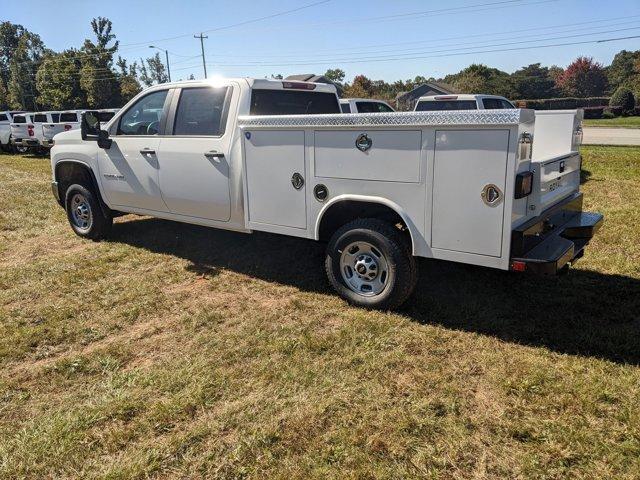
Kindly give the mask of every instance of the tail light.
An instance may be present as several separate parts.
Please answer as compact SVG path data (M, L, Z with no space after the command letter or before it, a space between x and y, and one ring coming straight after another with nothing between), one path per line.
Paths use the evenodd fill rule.
M286 81L281 83L284 89L295 89L310 90L314 90L316 87L316 85L312 83L302 82L286 82Z
M522 272L526 271L526 263L521 261L516 261L514 260L511 265L511 269L514 271L518 272Z
M34 125L29 125L27 126L28 134L31 137L35 136L34 135Z
M515 194L515 199L519 199L523 198L527 196L532 193L533 179L533 172L528 171L526 172L522 172L516 175Z
M64 127L64 131L68 131L71 130L72 126L71 128L71 125L65 124Z

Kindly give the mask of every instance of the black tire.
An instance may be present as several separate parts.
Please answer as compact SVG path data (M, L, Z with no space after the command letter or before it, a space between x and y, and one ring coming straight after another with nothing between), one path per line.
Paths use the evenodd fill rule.
M332 237L327 248L325 260L325 268L329 281L339 295L352 304L367 308L386 310L396 309L406 301L414 290L417 280L417 268L408 243L401 232L391 224L377 219L356 219L337 230ZM359 260L352 270L350 266L341 265L341 260L346 248L358 243L372 246L370 258L365 255L364 261L374 261L377 272L372 269L372 275L380 275L380 282L385 284L379 294L374 291L364 291L365 287L370 288L365 281L359 293L348 283L346 271L351 270L351 279L356 275L362 279L357 271ZM363 259L362 255L358 257L358 247L354 245L354 259ZM384 261L386 276L381 268Z
M73 184L68 187L65 194L65 208L68 220L73 230L78 236L96 241L103 239L110 233L113 223L113 219L111 215L103 211L100 204L97 196L90 187L77 184Z

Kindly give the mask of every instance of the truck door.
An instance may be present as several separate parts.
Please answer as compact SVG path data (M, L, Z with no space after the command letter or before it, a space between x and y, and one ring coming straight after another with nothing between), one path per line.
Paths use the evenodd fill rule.
M509 130L495 130L442 130L436 131L433 183L432 247L457 252L461 252L501 258L507 158L509 143Z
M166 206L162 200L158 183L158 152L160 123L168 90L158 90L150 93L141 98L128 109L119 119L116 132L111 137L113 141L110 149L99 149L98 158L101 184L110 205L155 211L167 211Z
M230 217L230 203L229 166L230 144L233 131L229 113L231 107L235 111L238 94L234 95L233 84L223 86L197 85L190 87L185 87L174 93L165 135L161 140L158 154L159 166L159 182L163 198L171 213L218 221L228 221Z

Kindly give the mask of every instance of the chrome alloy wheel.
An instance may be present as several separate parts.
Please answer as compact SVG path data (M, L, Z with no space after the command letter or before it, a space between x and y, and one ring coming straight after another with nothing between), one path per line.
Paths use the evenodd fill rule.
M343 278L347 286L352 290L362 296L374 296L380 294L385 288L389 279L388 262L382 253L375 247L367 242L361 241L350 243L341 253L340 262L340 270Z
M75 193L71 199L70 210L73 223L80 231L86 232L91 229L93 218L91 207L85 196L79 193Z

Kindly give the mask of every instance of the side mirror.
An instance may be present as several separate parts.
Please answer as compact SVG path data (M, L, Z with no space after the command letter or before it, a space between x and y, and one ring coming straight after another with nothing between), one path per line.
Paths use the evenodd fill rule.
M109 135L107 131L101 129L99 116L99 112L93 111L88 111L82 114L81 125L81 137L83 140L96 141L99 147L109 149L113 141L109 139Z
M83 140L93 140L97 141L100 130L100 121L98 116L98 112L92 111L88 111L83 113L81 119L81 136Z

